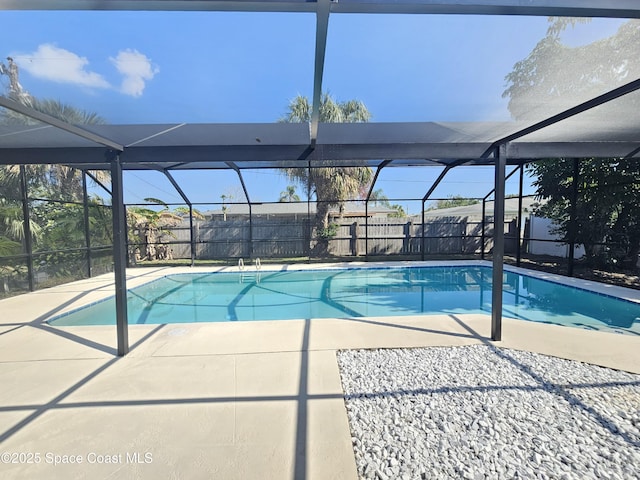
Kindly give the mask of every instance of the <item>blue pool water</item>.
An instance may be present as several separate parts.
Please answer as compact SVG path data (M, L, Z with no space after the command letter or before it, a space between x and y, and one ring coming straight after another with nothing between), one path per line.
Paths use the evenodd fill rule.
M401 316L405 315L487 313L491 311L491 268L482 266L457 266L449 267L373 268L261 272L258 277L237 273L175 274L164 277L128 291L128 316L130 324L151 324L197 322L215 322L355 317ZM504 272L503 312L505 316L519 319L640 335L640 304L510 272ZM111 298L51 320L52 325L94 325L115 324L115 300Z

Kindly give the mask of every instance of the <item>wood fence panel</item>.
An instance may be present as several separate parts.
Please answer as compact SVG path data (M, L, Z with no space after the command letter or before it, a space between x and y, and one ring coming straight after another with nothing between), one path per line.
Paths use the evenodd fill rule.
M421 254L423 247L426 255L479 254L482 249L482 221L464 218L444 217L428 220L424 226L424 240L422 224L405 218L373 218L366 222L364 218L346 219L338 223L337 233L329 242L329 254L340 256L365 255L377 255ZM282 258L308 256L310 246L308 220L286 221L279 219L254 219L250 227L249 220L238 220L199 222L194 223L194 240L196 244L196 259L206 259L248 257ZM190 258L189 227L180 226L166 229L172 234L163 236L163 241L184 243L171 245L174 258ZM514 250L516 245L515 221L505 222L506 240L505 247L506 251ZM492 235L494 227L489 216L484 226L485 234L485 251L489 252L493 246Z

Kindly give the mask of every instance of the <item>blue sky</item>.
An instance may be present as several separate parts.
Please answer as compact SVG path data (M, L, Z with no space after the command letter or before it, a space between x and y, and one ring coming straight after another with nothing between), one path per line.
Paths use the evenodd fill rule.
M313 85L313 58L315 39L315 17L311 14L196 12L1 12L0 57L13 56L21 69L20 84L32 95L42 98L53 98L102 115L109 123L274 122L285 114L289 100L299 94L311 96ZM526 57L547 31L547 18L530 17L364 15L344 14L331 16L323 85L338 100L357 98L365 103L373 115L372 121L449 121L510 120L506 99L500 98L505 86L505 77L516 62ZM175 174L193 202L217 202L223 194L243 201L236 173L215 171ZM439 173L439 168L408 169L385 168L378 184L390 198L422 197ZM461 169L452 173L433 196L442 198L449 195L484 196L492 187L492 169ZM149 196L172 202L180 199L167 181L154 173L137 172L125 174L125 201L132 203ZM289 182L281 173L269 171L247 171L245 177L253 201L275 201ZM577 45L613 34L621 22L617 20L597 20L568 31L563 40L570 45ZM515 194L516 179L506 189ZM2 77L2 86L7 88L7 77Z

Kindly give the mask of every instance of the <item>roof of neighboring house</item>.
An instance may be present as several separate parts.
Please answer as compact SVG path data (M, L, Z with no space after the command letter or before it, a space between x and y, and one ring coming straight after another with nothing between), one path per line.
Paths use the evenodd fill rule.
M442 209L426 210L424 213L426 217L482 217L482 201L475 204ZM505 201L505 216L517 216L518 212L518 198L507 198ZM533 203L543 203L539 200L537 200L533 197L523 197L522 201L523 213L531 213L533 208ZM488 216L493 215L494 201L487 201L485 213Z
M276 203L255 203L251 205L251 215L303 215L316 213L316 202L278 202ZM365 212L365 208L364 204L360 202L356 204L350 203L345 203L344 216L364 216ZM249 204L229 204L226 208L226 213L228 216L239 215L249 215ZM368 209L368 215L395 213L394 209L370 203ZM223 215L223 209L217 209L204 212L202 213L207 217ZM332 207L329 211L333 214L338 214L338 208Z

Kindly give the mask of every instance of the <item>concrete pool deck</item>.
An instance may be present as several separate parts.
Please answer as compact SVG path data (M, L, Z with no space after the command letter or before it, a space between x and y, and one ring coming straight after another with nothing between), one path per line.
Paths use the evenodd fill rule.
M357 475L335 353L339 349L463 345L489 343L490 317L483 315L445 315L384 318L333 319L197 324L133 325L129 330L131 353L123 358L116 357L116 326L53 327L43 322L52 316L113 294L113 276L106 275L0 301L0 455L0 478L80 478L289 479L356 479ZM640 337L504 319L502 347L520 349L640 373ZM152 268L128 270L129 287L169 273L169 269ZM171 273L214 270L210 268L171 269Z

